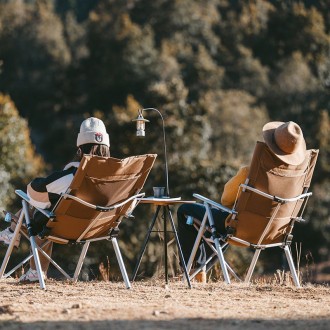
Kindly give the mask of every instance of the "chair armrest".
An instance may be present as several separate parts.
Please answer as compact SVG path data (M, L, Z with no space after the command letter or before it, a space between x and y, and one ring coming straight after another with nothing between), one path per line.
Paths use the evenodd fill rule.
M134 195L120 203L108 206L100 206L89 203L75 196L74 196L66 193L61 196L65 199L72 199L80 203L81 204L96 210L103 212L107 212L115 209L122 206L131 201L138 198L142 198L145 194L146 193L142 193Z
M32 205L29 197L26 193L21 190L15 190L15 193L24 200L30 205L32 206L37 210L43 214L47 217L49 218L53 218L54 217L54 213L48 210L39 208L40 207L35 207L36 206Z
M230 209L224 206L209 199L201 195L197 194L193 194L194 197L200 200L201 200L206 203L211 205L216 208L220 209L227 212L231 214L236 213L233 209Z
M312 195L312 192L304 193L295 197L291 198L283 198L276 196L271 195L261 191L255 188L249 186L245 184L241 184L240 187L242 187L243 190L249 190L251 191L267 198L283 204L291 202L294 202L300 199L303 199Z

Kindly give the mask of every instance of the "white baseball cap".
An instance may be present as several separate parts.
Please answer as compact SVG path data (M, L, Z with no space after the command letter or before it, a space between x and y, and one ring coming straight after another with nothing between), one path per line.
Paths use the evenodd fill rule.
M78 147L84 144L90 144L88 143L98 144L102 144L107 146L110 147L110 140L104 124L102 120L99 119L94 117L91 117L83 121L80 127L80 132L78 133L77 142L77 147Z

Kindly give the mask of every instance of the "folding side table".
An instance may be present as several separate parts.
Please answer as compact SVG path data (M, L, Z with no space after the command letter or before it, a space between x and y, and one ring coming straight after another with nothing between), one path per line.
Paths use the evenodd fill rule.
M166 285L168 282L168 267L167 262L168 258L167 251L167 218L169 218L172 229L175 237L175 241L177 245L179 256L188 284L189 288L191 288L191 285L188 272L187 271L186 264L184 260L182 251L178 237L170 207L170 205L188 203L195 203L195 201L185 201L181 200L181 197L173 198L162 197L164 198L147 197L149 198L142 198L139 200L141 204L152 204L157 206L156 210L146 236L135 267L131 280L134 281L136 277L141 261L146 249L146 247L149 241L150 235L156 222L159 212L162 210L163 214L164 250L165 276Z

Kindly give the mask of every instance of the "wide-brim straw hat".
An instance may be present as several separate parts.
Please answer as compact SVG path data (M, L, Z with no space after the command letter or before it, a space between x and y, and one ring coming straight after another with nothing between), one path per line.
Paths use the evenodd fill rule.
M275 122L270 122L264 125L263 130L263 137L265 142L273 153L280 159L287 164L294 165L298 165L302 163L305 159L306 155L306 144L303 135L302 131L299 125L291 121L285 122L273 121Z

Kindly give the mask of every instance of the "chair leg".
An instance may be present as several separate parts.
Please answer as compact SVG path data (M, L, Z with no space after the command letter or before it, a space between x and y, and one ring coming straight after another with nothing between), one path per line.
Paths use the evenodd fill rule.
M31 236L29 231L29 238L34 259L36 268L38 274L39 282L41 289L45 289L45 282L43 277L42 270L39 257L37 244L36 244L34 236ZM30 226L30 218L29 214L28 205L27 203L24 199L22 202L23 210L26 222L27 228L31 227Z
M203 240L207 243L211 250L213 250L213 253L205 263L206 267L206 272L209 272L212 267L219 261L218 257L217 252L213 244L210 244L207 239ZM242 281L232 268L230 266L226 261L226 266L228 270L232 275L238 282L242 282ZM224 253L228 247L229 244L228 243L224 243L221 247L222 251L222 253Z
M214 241L220 264L224 277L225 282L230 285L230 278L229 276L227 267L222 250L220 243L220 241L217 235L213 218L211 210L208 204L206 202L205 205L207 212L210 226L212 233L213 241Z
M228 271L226 262L225 261L224 257L220 244L219 238L215 238L214 241L218 256L221 267L224 277L225 282L228 284L230 284L231 283Z
M255 252L249 268L244 282L247 283L251 282L250 281L255 268L255 266L259 257L261 250L262 249L256 249L256 251Z
M114 237L112 238L111 239L112 243L116 254L117 260L119 264L122 275L127 289L130 289L131 287L131 286L127 273L122 257L117 241L115 237Z
M73 281L73 278L69 276L67 272L66 272L44 251L42 249L44 246L51 243L52 242L48 241L41 247L37 246L39 253L40 253L46 258L50 261L51 264L60 272L69 280Z
M17 223L16 226L13 237L7 249L6 254L3 260L0 271L0 280L3 276L8 263L10 257L14 247L14 245L19 234L23 221L24 216L24 212L22 211L20 215Z
M42 270L39 257L38 250L35 240L35 237L31 235L30 240L31 248L33 255L37 272L38 274L39 282L41 289L46 289L45 284L42 272Z
M284 249L289 266L293 278L294 284L297 286L295 287L301 288L300 282L295 268L291 253L289 248L290 247L286 245L284 248Z
M7 278L8 277L21 267L30 260L33 256L31 253L30 255L26 257L26 258L13 268L9 271L7 273L3 274L3 278Z
M81 253L79 259L74 273L73 280L75 282L77 282L78 278L82 268L83 263L87 253L88 247L89 249L90 242L88 241L86 242L85 242Z

